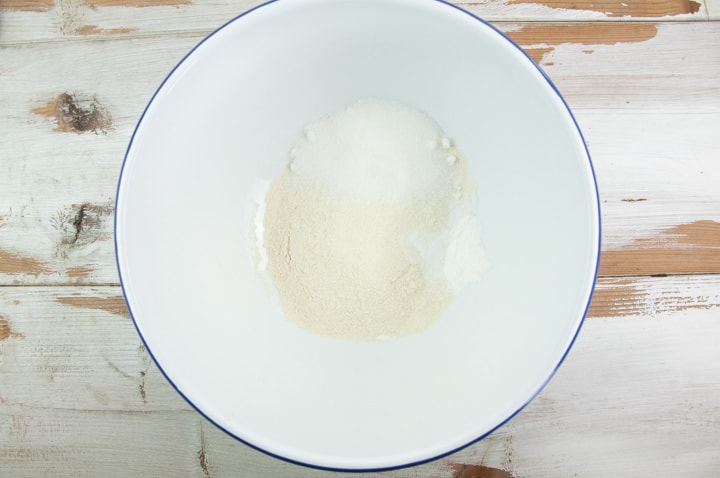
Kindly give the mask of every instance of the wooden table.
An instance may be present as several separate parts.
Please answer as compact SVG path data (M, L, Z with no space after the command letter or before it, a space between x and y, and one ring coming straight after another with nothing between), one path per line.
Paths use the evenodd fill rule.
M450 456L416 467L383 473L395 477L495 477L720 476L720 4L720 0L595 0L484 0L457 3L506 32L538 62L563 93L586 136L599 181L603 223L603 250L599 282L589 315L571 354L547 388L519 415L485 439ZM215 28L258 2L242 0L0 0L0 393L0 477L80 476L317 477L331 474L282 462L233 440L200 416L166 382L142 345L125 308L116 271L112 238L115 188L124 152L139 116L159 83L184 54Z

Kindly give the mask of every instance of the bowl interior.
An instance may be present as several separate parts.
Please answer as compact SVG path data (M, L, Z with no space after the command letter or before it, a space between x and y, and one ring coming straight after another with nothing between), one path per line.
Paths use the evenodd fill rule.
M570 346L581 324L594 282L599 244L598 204L591 166L579 131L561 98L529 58L494 29L455 7L436 1L396 0L280 1L250 11L211 35L183 60L153 97L133 137L120 179L116 213L116 246L122 285L137 328L163 372L189 401L218 425L249 444L287 459L318 466L347 469L385 468L418 462L449 452L487 434L525 405L549 379ZM491 268L478 283L465 287L431 329L413 336L373 344L310 335L284 319L276 297L253 269L251 229L254 211L253 193L285 168L288 148L307 123L361 97L400 100L431 115L463 151L477 186L479 216Z

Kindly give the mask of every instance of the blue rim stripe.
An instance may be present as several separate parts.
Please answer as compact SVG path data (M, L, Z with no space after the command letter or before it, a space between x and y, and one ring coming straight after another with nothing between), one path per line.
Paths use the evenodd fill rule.
M594 187L597 218L597 229L598 233L594 275L584 311L574 334L560 360L545 380L518 409L490 430L465 444L445 452L429 458L394 466L374 468L345 468L329 467L307 463L285 457L259 447L235 435L209 417L184 394L168 376L155 357L140 330L128 299L120 265L118 238L117 236L118 208L125 167L137 133L149 109L160 92L175 72L198 48L215 35L231 24L257 9L275 3L280 0L270 0L244 12L230 20L204 38L184 56L165 78L156 90L142 113L133 132L122 163L116 191L114 222L114 233L115 256L122 293L133 323L145 348L164 377L184 400L203 417L231 437L252 448L272 457L301 466L320 470L346 472L380 472L416 466L442 458L457 452L483 439L501 427L513 418L538 396L553 377L571 350L585 321L597 282L600 261L601 241L601 219L600 200L595 171L585 139L571 110L557 88L549 77L529 55L506 35L488 22L465 10L444 0L431 0L450 7L467 15L493 30L524 55L529 62L537 69L560 100L571 119L582 143L588 163Z

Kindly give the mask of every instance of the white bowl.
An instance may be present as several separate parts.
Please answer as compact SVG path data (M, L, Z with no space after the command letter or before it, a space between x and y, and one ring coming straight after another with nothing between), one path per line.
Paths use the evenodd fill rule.
M275 456L313 466L348 470L389 468L418 463L450 453L488 434L524 407L549 380L573 343L589 304L598 264L600 226L597 192L589 156L573 116L551 83L523 52L492 27L457 7L435 0L279 0L247 12L213 33L184 58L160 87L141 118L128 149L118 187L116 214L117 259L124 293L138 331L162 371L182 395L204 415L236 438ZM266 290L254 269L250 236L252 188L278 175L286 165L287 151L305 124L361 97L398 100L430 114L457 143L477 184L478 213L491 268L478 283L464 288L434 325L425 332L384 342L363 342L312 335L284 319L276 296Z

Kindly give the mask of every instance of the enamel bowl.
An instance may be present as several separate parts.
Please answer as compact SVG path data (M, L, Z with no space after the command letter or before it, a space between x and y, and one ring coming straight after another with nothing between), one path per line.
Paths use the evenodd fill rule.
M522 409L546 384L571 348L587 310L596 276L600 231L598 201L592 166L580 132L566 104L548 79L520 49L488 24L454 6L436 0L279 0L248 11L216 31L189 53L159 87L140 120L125 157L117 193L116 222L117 261L124 294L139 334L167 379L202 414L237 439L280 458L317 467L348 470L384 469L420 463L450 453L487 435ZM478 215L491 268L480 281L464 288L430 329L414 335L377 343L314 336L285 319L275 293L259 278L253 260L253 194L286 167L288 149L305 124L363 97L400 101L431 115L463 151L477 186Z

